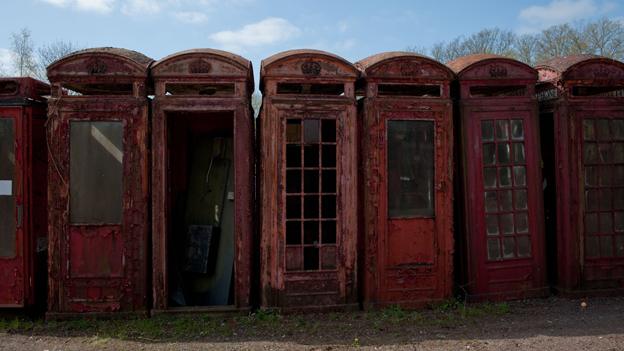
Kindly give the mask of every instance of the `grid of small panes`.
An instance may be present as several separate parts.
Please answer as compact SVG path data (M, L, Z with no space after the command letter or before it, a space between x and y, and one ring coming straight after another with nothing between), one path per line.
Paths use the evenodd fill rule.
M583 124L583 161L585 200L584 227L585 231L585 257L624 257L624 119L601 119L584 119Z
M285 227L286 245L286 271L307 271L332 270L336 268L337 216L337 166L336 120L332 118L309 118L290 118L286 120L286 167L285 171L286 185L286 223Z
M487 256L490 261L530 257L531 251L529 225L525 145L525 132L523 119L497 119L495 120L482 120L481 127L485 220L485 228L487 240Z

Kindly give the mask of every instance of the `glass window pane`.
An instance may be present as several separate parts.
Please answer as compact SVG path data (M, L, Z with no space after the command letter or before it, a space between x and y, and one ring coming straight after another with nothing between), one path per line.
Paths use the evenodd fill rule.
M612 191L609 189L602 189L599 191L600 197L599 196L600 209L603 210L611 210L612 208L611 197L612 199Z
M515 140L523 140L524 138L523 121L521 120L513 120L511 121L512 139Z
M434 216L434 123L430 121L388 121L387 165L388 169L387 179L388 195L388 209L390 217L425 216Z
M610 166L602 166L600 167L599 168L600 172L599 173L599 180L598 184L601 186L610 186L612 182L612 171Z
M488 239L487 243L488 253L488 259L491 260L495 260L500 259L501 256L499 244L499 240L495 238L490 238L492 239Z
M510 161L510 148L509 144L505 143L499 143L498 145L497 143L498 158L498 162L501 163L509 163Z
M484 171L484 187L487 188L495 188L497 185L497 177L496 173L497 169L492 167L490 168L485 168Z
M297 119L289 119L287 120L286 131L286 138L287 142L292 143L300 143L301 141L301 120Z
M515 190L514 193L515 210L526 210L528 206L527 205L527 191L525 190Z
M610 140L610 124L608 119L600 119L596 121L596 135L598 140Z
M482 141L493 141L494 139L494 132L493 121L482 121L481 126Z
M620 235L615 237L616 245L615 252L616 250L616 256L619 257L624 257L624 235Z
M612 148L610 143L603 143L598 145L600 161L602 163L607 163L612 162Z
M485 212L491 213L492 212L497 212L498 208L497 193L496 191L488 191L486 192L485 193Z
M597 163L599 160L597 145L593 143L585 143L583 149L583 154L584 162L589 163Z
M0 257L14 257L16 253L16 223L15 180L14 176L15 172L15 140L14 119L0 118Z
M515 245L516 245L514 237L507 237L503 238L503 258L514 258L515 256Z
M525 212L519 212L521 213L516 213L514 217L515 217L516 233L527 233L529 232L528 227L528 214Z
M613 205L614 209L624 209L624 188L613 189Z
M618 232L624 232L624 212L615 212L614 215L614 230Z
M304 131L304 143L316 143L320 142L320 121L317 119L306 119L303 121Z
M336 140L336 121L332 119L324 119L321 121L322 125L322 141L325 142L335 142Z
M585 167L585 184L588 186L598 186L598 167Z
M614 166L613 179L613 185L619 186L623 186L624 184L624 166Z
M509 124L507 120L497 120L496 123L496 139L499 140L508 140L509 138Z
M600 256L603 257L609 257L613 256L613 243L612 236L601 236L600 239Z
M594 121L592 120L585 119L583 122L583 136L584 140L595 140L595 134Z
M510 186L512 185L511 176L511 168L509 167L503 167L499 168L499 178L500 186L505 187Z
M586 210L591 210L589 211L598 210L599 208L599 191L597 190L586 190L585 193L585 204Z
M122 199L123 189L122 185L123 171L123 122L82 121L70 123L70 219L72 223L85 224L116 224L121 223L122 215Z
M612 234L613 232L613 220L611 211L606 213L600 213L599 219L600 221L600 233L607 234Z
M511 211L513 210L512 199L512 193L511 189L506 191L500 191L499 193L500 199L499 197L500 210L503 211Z
M522 143L513 143L513 162L520 163L524 163L525 161L525 151L524 144Z
M614 162L619 163L623 163L624 161L624 143L614 143L613 146L613 154Z
M624 119L614 119L612 122L612 135L614 140L624 140Z
M514 218L513 214L504 214L499 216L499 218L501 225L502 234L505 235L510 235L514 234Z
M515 166L514 169L514 182L515 186L525 186L526 184L526 168L523 166Z
M486 219L487 235L489 235L494 236L499 234L498 216L496 215L486 215Z
M482 149L483 155L483 164L486 165L491 165L495 164L496 161L495 144L491 143L487 144L483 144L483 151Z
M593 236L586 236L585 239L585 256L588 257L599 257L599 251L600 253L599 244L599 237Z
M520 236L515 239L517 239L518 251L518 257L530 257L531 253L530 238L529 236Z
M598 232L598 214L596 213L587 213L585 216L585 233L588 234L594 234Z

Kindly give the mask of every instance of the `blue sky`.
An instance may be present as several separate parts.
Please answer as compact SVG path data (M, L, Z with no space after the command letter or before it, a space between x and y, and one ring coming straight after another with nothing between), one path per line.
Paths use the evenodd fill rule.
M407 0L361 1L239 0L20 0L16 1L4 1L0 19L0 63L5 62L10 44L10 34L25 26L31 30L36 46L58 40L70 41L82 47L111 46L131 48L157 59L177 51L191 48L208 47L230 50L252 60L257 72L261 59L283 50L297 48L312 48L330 51L354 61L382 51L402 50L409 46L430 47L434 42L450 40L460 35L468 35L481 29L495 26L521 33L534 32L554 24L595 19L604 16L624 21L624 0L495 0L433 1Z

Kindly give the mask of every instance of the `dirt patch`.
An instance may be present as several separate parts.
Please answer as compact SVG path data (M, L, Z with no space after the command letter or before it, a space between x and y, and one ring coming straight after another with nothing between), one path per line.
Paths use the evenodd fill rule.
M581 306L581 301L554 298L497 304L484 304L464 305L460 302L450 301L423 311L405 311L399 308L390 308L371 312L337 313L284 316L265 312L244 316L226 318L207 315L181 316L163 316L149 319L118 321L90 321L86 320L59 322L30 321L21 319L0 319L0 350L179 350L205 350L210 349L239 350L335 350L339 349L410 350L624 350L624 298L588 299L586 307Z

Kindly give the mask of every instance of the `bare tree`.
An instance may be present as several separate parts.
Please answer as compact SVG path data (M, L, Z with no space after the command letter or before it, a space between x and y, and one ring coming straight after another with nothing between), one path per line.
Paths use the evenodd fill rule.
M581 36L583 41L587 46L587 51L599 55L609 57L620 60L624 60L624 23L618 21L614 21L607 18L604 18L588 24L583 27Z
M536 55L537 43L538 39L535 35L527 34L523 34L525 35L518 36L515 42L514 47L514 51L511 56L517 59L530 65L535 64L536 60Z
M57 41L41 46L37 49L37 64L38 68L37 73L38 78L43 80L47 80L47 76L46 69L50 64L63 57L82 48L71 42L58 40Z
M458 37L447 43L443 42L434 44L431 50L431 55L436 59L443 62L447 62L466 55L483 53L496 54L506 56L510 56L514 55L514 45L516 41L516 35L510 31L497 28L484 29L467 37Z
M587 46L582 40L580 32L568 24L563 24L550 27L541 32L537 43L536 56L537 61L546 60L553 57L579 54L587 52Z
M19 31L11 34L11 49L13 52L13 63L15 67L15 70L19 76L32 76L36 75L37 66L34 54L34 47L29 28L23 28Z

